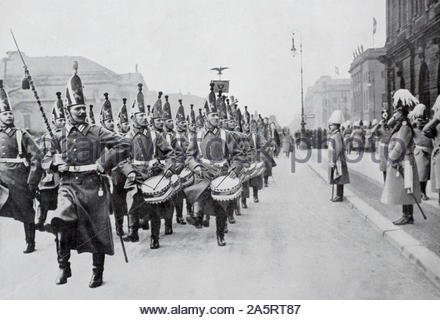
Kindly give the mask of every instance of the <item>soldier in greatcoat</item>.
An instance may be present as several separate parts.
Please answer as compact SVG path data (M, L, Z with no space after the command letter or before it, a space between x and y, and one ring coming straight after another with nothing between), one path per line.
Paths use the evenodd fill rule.
M384 189L382 194L381 201L386 204L402 205L402 217L392 223L396 225L413 224L413 204L420 201L421 197L420 186L416 164L414 156L414 132L408 118L409 113L419 101L406 89L398 89L393 96L393 115L387 124L392 128L391 137L388 146L388 156L387 171Z
M151 229L150 249L156 249L160 248L159 239L161 223L161 218L166 220L172 217L174 207L171 200L158 204L150 204L145 202L141 189L142 182L154 176L162 174L169 178L174 172L175 166L174 151L168 143L164 134L156 130L150 128L144 104L144 97L142 91L142 84L138 84L139 91L131 110L132 128L126 137L132 141L132 147L130 159L127 163L122 166L122 170L127 177L126 189L128 189L127 196L128 213L130 218L129 233L123 240L128 241L135 242L139 241L138 231L141 217L144 221L150 221ZM158 99L153 107L152 116L153 125L156 129L163 126L163 117L161 105L161 92L159 92Z
M432 139L426 136L423 131L424 126L427 124L426 115L426 106L422 104L418 104L410 113L409 118L413 127L415 148L414 149L414 155L419 178L422 195L422 200L427 200L429 199L426 193L426 189L427 183L430 177L431 157L433 146Z
M14 117L7 93L3 87L3 80L0 80L0 216L5 217L10 217L23 223L25 233L26 247L23 253L32 253L35 249L35 212L33 206L33 202L39 181L43 172L41 169L39 158L41 155L37 146L31 137L29 133L14 126Z
M328 148L328 158L329 166L328 164L329 181L331 185L336 185L336 196L330 200L334 202L342 202L344 195L344 185L350 183L348 169L346 160L344 140L341 132L340 127L343 122L343 113L339 110L334 110L329 120L329 129Z
M372 127L372 132L375 137L379 139L379 146L378 150L379 154L379 168L383 175L384 183L386 179L386 172L388 156L388 145L391 135L391 129L388 125L389 118L389 113L387 109L383 109L381 113L381 119L376 126Z
M220 247L225 245L224 235L227 217L227 210L230 203L226 201L224 202L215 201L212 197L209 188L212 180L221 175L228 175L232 178L238 177L242 168L243 155L236 145L235 139L231 133L223 129L219 128L219 116L215 104L211 104L207 111L204 128L198 132L197 138L191 141L187 151L188 155L187 164L189 168L193 171L196 177L196 181L194 185L184 189L187 198L193 205L194 217L188 217L187 220L190 224L197 226L202 224L202 219L201 214L204 212L216 217L216 228L217 242Z
M181 98L179 100L179 106L177 110L175 118L176 128L174 137L171 141L171 147L175 150L176 156L176 174L180 174L185 167L186 157L186 151L188 147L189 143L188 132L188 125L187 121L185 117L185 113ZM176 195L174 199L175 208L176 212L176 219L177 223L185 225L187 223L183 217L183 205L185 197L185 193L181 189ZM186 200L187 206L188 211L188 200Z
M128 157L130 149L130 143L116 134L107 130L101 126L91 125L86 121L86 108L81 79L77 74L78 64L74 63L74 75L68 80L66 93L67 103L66 110L67 122L60 134L55 134L54 148L62 153L51 150L45 157L43 161L43 167L60 173L60 183L56 209L48 213L48 229L56 234L59 241L57 248L57 258L60 270L56 280L56 284L64 284L72 274L69 261L71 248L80 253L87 252L92 253L93 267L93 274L88 287L94 288L102 285L105 255L114 255L114 248L109 215L111 211L111 197L108 183L102 174L109 171L119 162Z
M36 228L40 231L45 231L44 225L46 221L48 211L56 209L57 204L56 201L58 196L59 178L58 173L46 170L43 175L42 179L39 184L37 194L38 203L37 210L38 214ZM56 100L52 110L52 117L53 131L60 134L65 125L66 121L64 110L63 102L61 98L61 92L56 92L57 100ZM39 144L42 155L47 154L53 147L51 144L52 140L48 132L47 134L43 135Z
M126 196L125 189L124 189L126 178L121 171L121 164L117 164L109 173L112 183L112 191L111 198L112 208L112 212L115 218L116 232L118 236L124 235L123 227L123 223L124 217L127 213ZM104 93L104 101L100 111L100 125L107 130L111 132L116 132L115 127L111 102L110 102L108 93ZM120 135L119 133L116 134Z
M423 131L427 137L433 139L433 149L431 159L431 167L430 178L432 191L437 193L439 196L439 205L440 203L440 96L438 96L432 108L432 110L434 113L432 120L424 126Z

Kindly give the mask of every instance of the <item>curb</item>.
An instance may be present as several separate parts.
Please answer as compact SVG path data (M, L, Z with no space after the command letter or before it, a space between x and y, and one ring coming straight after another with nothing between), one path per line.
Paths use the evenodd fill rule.
M400 251L400 253L412 263L416 265L437 288L440 288L440 257L432 251L427 248L401 228L393 224L389 219L385 217L379 212L353 193L349 188L344 189L346 204L353 208L376 229L381 233L384 238ZM327 182L328 177L326 170L317 164L308 162L307 165L322 179Z

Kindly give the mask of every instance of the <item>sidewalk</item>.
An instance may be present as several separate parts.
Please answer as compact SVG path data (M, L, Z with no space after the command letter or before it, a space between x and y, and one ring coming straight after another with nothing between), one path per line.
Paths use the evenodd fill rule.
M383 237L396 246L403 255L418 266L439 288L440 286L440 210L437 203L438 196L431 193L427 194L431 199L420 204L428 218L425 222L422 218L418 208L414 205L414 213L415 221L414 225L396 226L391 223L401 216L401 206L386 205L380 202L383 185L383 178L377 164L372 161L371 153L365 153L361 160L355 162L353 161L357 156L353 154L349 157L352 161L348 165L351 183L345 187L345 200L360 214L377 229L381 232ZM313 150L310 158L306 163L323 179L328 182L327 156L328 150L322 150ZM307 151L297 151L296 157L302 159L307 155ZM331 188L329 184L329 199Z

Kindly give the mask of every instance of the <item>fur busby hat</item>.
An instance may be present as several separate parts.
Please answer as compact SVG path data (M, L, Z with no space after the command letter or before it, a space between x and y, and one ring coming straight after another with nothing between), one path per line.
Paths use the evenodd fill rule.
M85 98L83 90L83 86L80 78L77 73L78 73L78 62L74 61L73 65L74 73L70 78L67 83L66 92L67 108L78 105L85 105Z
M57 99L56 100L53 106L52 112L52 116L54 120L59 119L65 119L64 107L63 102L61 98L61 92L56 92Z

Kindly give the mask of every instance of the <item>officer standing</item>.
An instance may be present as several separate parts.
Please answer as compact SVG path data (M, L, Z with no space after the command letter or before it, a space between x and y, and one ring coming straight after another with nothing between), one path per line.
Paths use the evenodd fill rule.
M329 180L331 185L336 184L336 197L332 198L331 201L336 202L342 202L343 200L344 184L348 184L350 181L345 155L345 151L344 140L340 128L343 121L343 116L341 110L334 110L329 120L328 158L329 164Z

